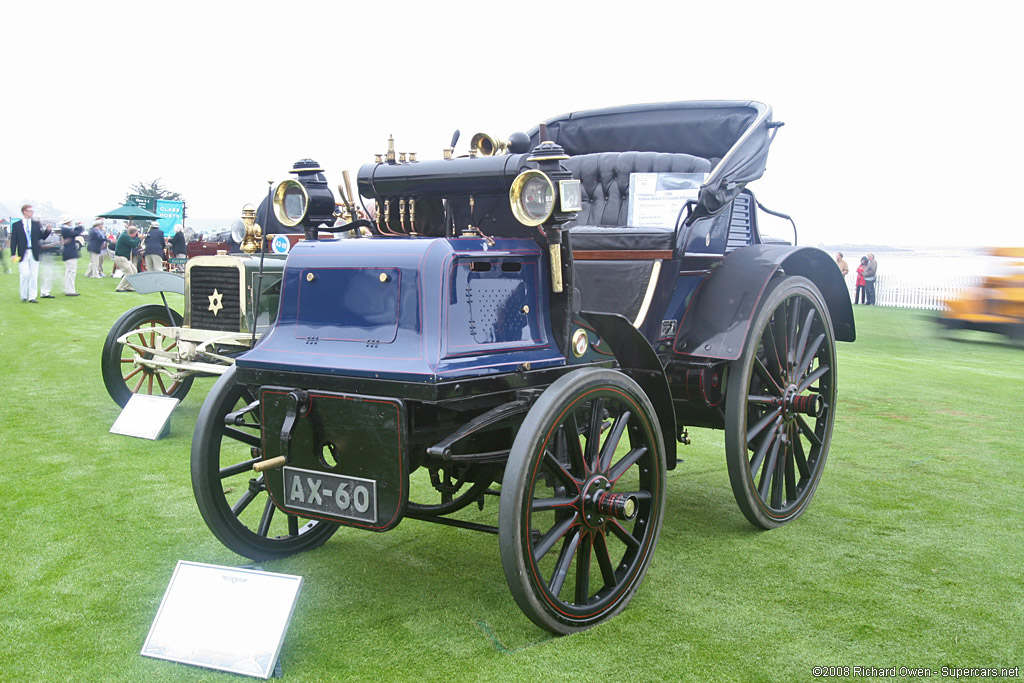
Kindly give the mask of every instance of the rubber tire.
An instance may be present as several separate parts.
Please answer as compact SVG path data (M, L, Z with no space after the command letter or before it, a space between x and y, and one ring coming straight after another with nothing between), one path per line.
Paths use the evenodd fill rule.
M511 592L520 609L537 625L556 634L568 634L588 629L620 613L629 603L643 579L656 547L664 514L666 473L664 444L655 409L642 389L629 377L615 370L587 368L564 375L547 388L527 414L514 440L502 482L499 515L499 543L504 572ZM526 558L530 543L529 529L524 530L526 494L532 490L535 456L560 423L555 423L579 397L602 387L609 387L628 395L647 423L647 438L657 451L653 454L655 490L652 499L648 529L643 538L641 556L630 565L628 580L619 585L617 598L598 612L583 618L571 617L559 612L549 601L545 591L532 580L531 561L528 565Z
M222 436L225 415L237 409L240 399L248 392L247 401L253 400L253 393L235 380L236 367L232 366L215 384L205 400L196 423L191 450L191 477L194 495L202 517L213 534L227 547L240 555L255 560L274 559L317 548L327 541L339 527L336 523L319 520L311 521L300 528L298 534L274 538L259 535L237 518L225 495L219 474ZM268 495L264 489L259 495L264 497ZM259 474L254 479L259 480L263 475Z
M776 276L767 286L755 311L741 358L730 365L727 378L725 439L727 464L734 496L744 516L756 527L767 530L793 521L805 512L818 486L828 453L834 423L836 359L834 331L827 307L817 287L807 278L796 276ZM824 343L831 359L831 395L827 398L828 414L822 436L822 443L811 478L795 507L784 514L771 514L759 497L751 470L746 440L748 401L754 359L760 337L773 313L782 302L794 295L801 295L812 302L821 317L826 338Z
M103 381L109 395L119 405L124 407L135 393L125 382L121 369L121 356L124 345L117 342L118 338L147 324L154 323L164 326L180 327L183 321L181 315L171 309L171 318L168 318L168 309L158 304L146 304L129 310L118 319L109 332L103 346L101 364ZM190 376L182 380L171 392L159 394L181 400L186 396L191 387L194 377Z

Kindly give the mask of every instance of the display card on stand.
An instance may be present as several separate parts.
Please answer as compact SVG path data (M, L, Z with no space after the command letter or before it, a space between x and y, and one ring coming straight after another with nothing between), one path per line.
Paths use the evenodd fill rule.
M266 679L273 675L302 583L302 577L244 568L235 568L183 561L179 561L142 649L141 655Z
M111 428L110 433L119 434L152 440L157 440L168 435L170 431L170 416L178 404L180 399L161 396L155 396L143 394L133 394Z

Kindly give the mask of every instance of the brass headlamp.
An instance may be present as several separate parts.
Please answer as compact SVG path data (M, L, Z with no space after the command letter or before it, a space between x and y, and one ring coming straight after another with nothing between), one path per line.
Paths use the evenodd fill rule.
M256 222L256 210L251 204L247 204L243 207L242 214L242 221L244 228L244 235L241 241L241 250L250 255L258 250L262 240L262 229Z

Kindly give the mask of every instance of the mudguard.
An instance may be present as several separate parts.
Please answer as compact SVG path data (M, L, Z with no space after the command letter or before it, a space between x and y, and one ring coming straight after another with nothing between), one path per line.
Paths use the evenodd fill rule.
M144 271L139 273L126 276L126 278L136 292L143 294L148 294L158 292L169 292L184 295L185 289L185 277L180 274L162 271Z
M606 340L622 369L640 386L650 399L656 411L661 428L666 451L666 467L673 470L676 465L676 419L668 380L661 362L648 340L624 317L618 314L584 311L582 315L594 328L602 340Z
M698 288L680 323L673 345L673 351L678 354L734 361L742 356L749 326L758 303L769 281L776 272L806 277L816 285L823 296L832 321L836 339L840 341L854 341L856 337L852 306L845 283L836 263L823 251L817 248L759 244L738 249L728 255Z

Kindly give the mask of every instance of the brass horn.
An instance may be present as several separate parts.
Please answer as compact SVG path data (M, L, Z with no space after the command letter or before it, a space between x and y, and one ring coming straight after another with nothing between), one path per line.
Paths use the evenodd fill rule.
M503 141L497 141L490 136L484 133L478 133L472 136L470 143L470 147L471 155L474 151L477 156L491 156L505 152L507 147L507 143Z

